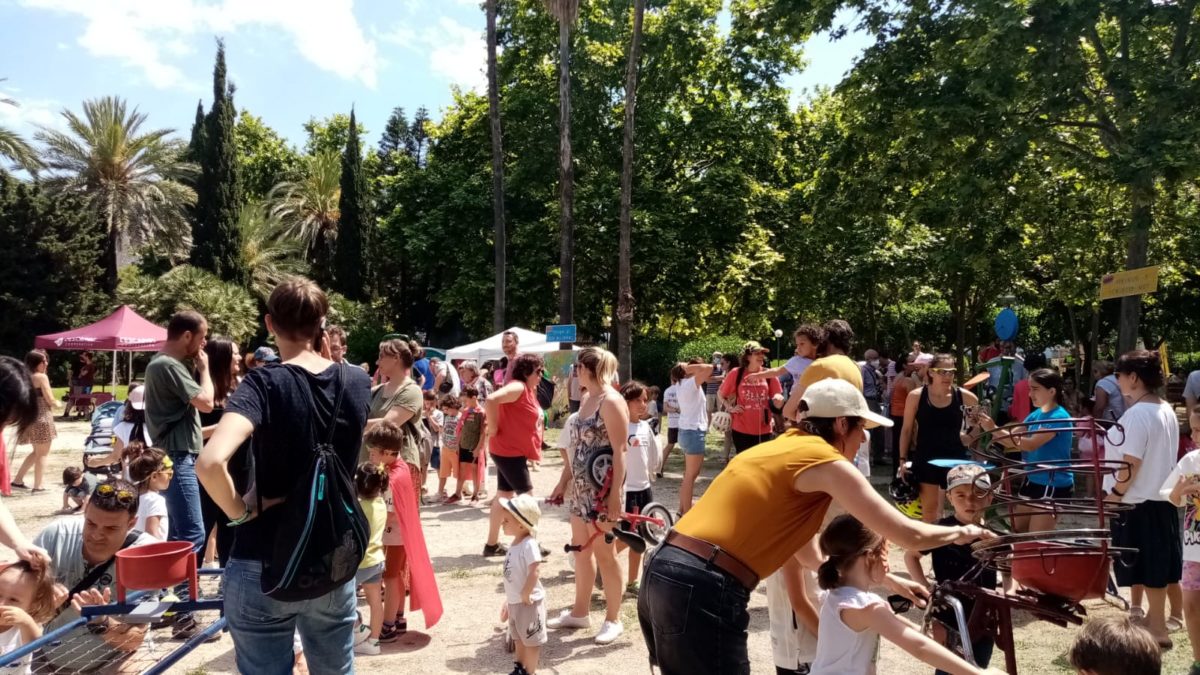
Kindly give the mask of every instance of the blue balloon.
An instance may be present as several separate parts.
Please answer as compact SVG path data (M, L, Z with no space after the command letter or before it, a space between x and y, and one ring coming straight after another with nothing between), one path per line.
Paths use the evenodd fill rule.
M1014 340L1018 332L1019 323L1016 312L1009 308L1005 308L997 315L994 325L995 333L1000 340L1007 341Z

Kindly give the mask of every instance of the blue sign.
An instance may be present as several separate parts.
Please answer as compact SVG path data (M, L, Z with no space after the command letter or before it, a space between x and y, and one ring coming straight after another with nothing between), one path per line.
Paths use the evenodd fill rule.
M546 327L546 341L553 343L574 343L577 339L577 327L573 324L567 325L552 325Z

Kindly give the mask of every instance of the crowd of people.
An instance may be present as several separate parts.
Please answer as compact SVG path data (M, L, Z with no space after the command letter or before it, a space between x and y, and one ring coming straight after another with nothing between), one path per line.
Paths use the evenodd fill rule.
M165 343L125 402L111 452L65 471L62 517L29 542L0 505L0 538L22 561L1 570L0 654L78 618L82 607L112 602L115 553L158 540L184 541L224 569L225 611L239 673L284 673L301 664L318 673L352 673L355 656L372 656L408 631L408 612L421 612L426 630L440 622L443 605L420 514L427 506L489 500L481 555L503 559L503 617L515 648L514 675L534 673L551 631L590 630L593 588L602 587L604 615L593 640L609 645L622 635L621 607L632 595L651 662L661 673L750 673L747 637L751 592L764 582L776 673L874 673L881 636L943 673L984 673L995 645L989 636L972 636L973 664L953 650L954 621L940 614L929 636L898 614L930 598L930 584L960 578L974 566L970 544L997 536L985 521L992 496L991 478L969 453L984 433L1002 451L1021 452L1027 462L1056 462L1073 456L1066 385L1060 373L1001 344L978 355L983 368L1008 355L1014 382L1008 394L997 376L1003 420L979 408L952 355L926 353L918 342L896 362L871 349L853 360L853 329L841 319L797 328L791 358L772 368L769 350L751 340L738 352L673 365L666 390L617 379L617 358L600 346L581 349L565 378L569 416L558 439L564 462L556 486L539 501L532 478L545 453L547 367L539 355L521 352L517 334L503 334L503 358L481 363L426 358L421 345L392 335L380 342L374 371L346 363L346 333L326 323L328 299L313 282L297 278L281 283L268 298L265 325L275 344L241 355L237 343L209 334L206 318L188 310L171 317ZM1200 495L1200 450L1185 451L1173 407L1159 396L1164 381L1157 352L1137 350L1100 369L1090 412L1111 427L1105 457L1128 464L1100 486L1109 501L1130 505L1112 524L1113 544L1155 553L1117 567L1117 582L1134 590L1131 619L1089 622L1069 656L1080 673L1154 673L1172 630L1187 624L1200 674L1200 547L1192 498ZM24 362L0 358L0 417L34 448L16 476L18 489L30 468L38 490L54 432L47 355L33 350ZM279 540L298 517L323 517L304 496L315 476L332 497L350 491L330 555L339 556L298 590L279 574ZM676 522L644 559L625 537L597 536L628 526L620 517L647 507L676 445L684 453ZM557 615L549 617L539 569L550 554L537 537L542 503L567 503L575 599ZM45 647L32 657L66 671L121 665L144 640L148 625L107 616L89 634L96 653ZM1070 470L1030 472L1018 495L1041 503L1073 497L1078 487ZM919 496L920 518L907 517L870 485L871 464L886 465ZM1047 532L1059 526L1051 509L1017 508L1013 532ZM1185 388L1193 436L1200 439L1200 371ZM168 622L176 638L198 633L194 618L180 613ZM981 587L1010 589L1013 581L992 571L974 578ZM889 569L891 545L905 549L905 576ZM706 461L721 466L699 498L697 484ZM299 559L320 543L302 538L292 544ZM602 481L592 471L599 456L611 470ZM659 451L660 414L666 414L665 446ZM1182 529L1177 507L1188 505ZM706 453L711 439L725 447Z

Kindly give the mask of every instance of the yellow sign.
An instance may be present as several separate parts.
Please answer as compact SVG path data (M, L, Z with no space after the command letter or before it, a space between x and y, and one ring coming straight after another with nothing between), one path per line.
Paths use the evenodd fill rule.
M1164 378L1169 378L1171 374L1169 369L1168 350L1166 341L1163 341L1160 345L1158 351L1160 357L1161 367L1163 372Z
M1158 284L1159 266L1153 266L1108 274L1101 278L1099 299L1103 300L1156 292Z

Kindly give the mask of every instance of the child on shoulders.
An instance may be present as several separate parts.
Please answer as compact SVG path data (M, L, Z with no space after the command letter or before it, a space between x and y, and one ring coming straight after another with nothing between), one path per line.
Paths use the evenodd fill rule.
M917 626L895 615L885 600L867 589L882 584L889 569L887 541L848 514L836 517L820 536L819 544L829 558L817 569L820 588L827 590L820 612L817 653L810 672L822 675L875 675L879 649L879 639L881 635L921 661L955 675L982 675L984 671L969 664L921 632Z

